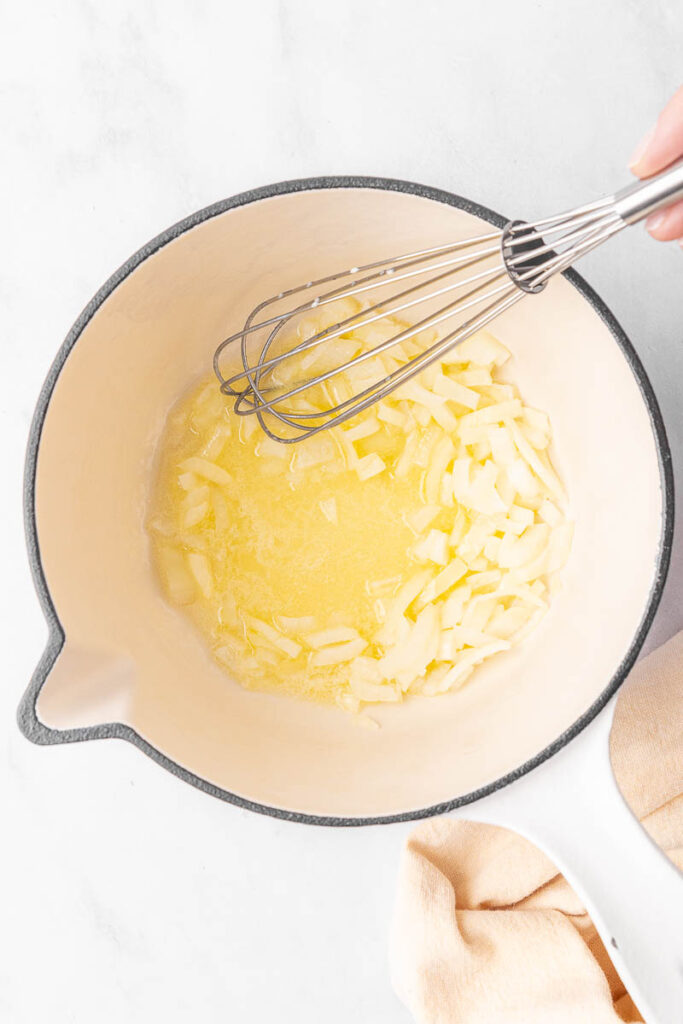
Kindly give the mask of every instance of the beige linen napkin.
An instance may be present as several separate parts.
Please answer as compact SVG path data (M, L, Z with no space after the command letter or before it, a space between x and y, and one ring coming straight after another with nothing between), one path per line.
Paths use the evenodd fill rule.
M423 823L410 835L402 860L391 946L391 966L394 989L420 1024L614 1024L641 1019L612 966L591 921L574 892L547 857L526 840L506 829L444 818ZM677 866L683 870L683 632L638 664L620 692L611 739L612 764L623 794L648 831Z

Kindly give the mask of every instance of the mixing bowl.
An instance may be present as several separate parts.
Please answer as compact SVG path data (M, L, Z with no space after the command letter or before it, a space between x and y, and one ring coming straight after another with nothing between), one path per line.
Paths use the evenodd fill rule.
M226 801L303 823L359 825L419 818L468 805L467 816L513 824L548 847L593 908L604 936L641 962L647 948L647 910L637 910L640 928L629 927L616 897L599 913L595 900L615 871L647 871L657 907L670 905L676 878L616 797L607 755L608 706L641 647L660 597L669 559L673 519L673 493L669 449L657 404L641 363L610 311L573 271L506 313L494 330L514 354L512 372L526 401L549 412L554 427L556 463L567 487L576 528L572 553L550 613L527 642L479 669L464 691L372 711L382 728L368 732L340 710L244 690L226 678L188 620L163 600L152 570L144 517L158 439L169 408L192 381L209 372L213 348L263 296L343 267L472 235L505 219L458 196L405 182L368 178L327 178L288 182L243 194L200 211L153 239L113 275L82 313L60 350L40 397L30 438L26 479L27 530L32 567L50 629L48 646L19 709L20 727L34 743L57 743L111 737L127 739L182 779ZM650 952L646 978L633 981L644 1007L656 987L672 999L671 960L655 964ZM578 846L571 801L603 843L630 850L609 867L606 854ZM616 808L605 820L600 796Z

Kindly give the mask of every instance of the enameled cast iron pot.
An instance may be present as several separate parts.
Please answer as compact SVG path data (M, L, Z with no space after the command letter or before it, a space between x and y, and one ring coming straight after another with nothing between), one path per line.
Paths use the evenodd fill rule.
M259 812L310 824L353 825L388 823L450 812L514 827L546 849L584 898L634 998L649 1020L669 1024L683 1005L683 881L632 817L619 795L609 766L608 739L615 695L638 654L658 605L669 560L673 523L673 488L669 449L657 403L641 363L610 311L574 271L506 313L494 330L515 355L513 373L527 401L551 413L558 467L566 483L576 524L574 547L549 615L525 644L482 667L461 693L372 710L383 728L370 733L341 711L245 690L227 680L186 618L163 601L151 569L144 517L156 443L169 409L192 380L209 372L213 348L262 296L343 267L476 234L505 219L458 196L406 182L369 178L322 178L282 183L230 198L191 216L154 239L114 274L81 314L55 360L37 406L29 444L26 480L27 533L32 568L50 630L49 643L19 709L20 726L29 739L44 744L112 737L127 739L182 779L222 799Z

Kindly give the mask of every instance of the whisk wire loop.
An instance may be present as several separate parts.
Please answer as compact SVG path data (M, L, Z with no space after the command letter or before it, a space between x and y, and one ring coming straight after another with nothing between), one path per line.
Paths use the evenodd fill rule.
M612 195L559 214L531 222L511 221L501 230L372 261L292 287L259 303L248 315L241 330L227 337L215 350L213 365L222 393L233 399L235 412L241 416L255 415L268 438L291 444L342 423L385 398L530 293L542 292L552 277L561 273L627 226L683 197L683 160L654 178L635 184ZM316 331L301 336L297 329L303 316L351 298L358 308L335 323L318 322ZM390 321L397 325L395 333L364 343L361 334ZM426 303L427 313L412 325L395 318ZM342 373L347 386L350 373L359 385L350 395L332 382ZM229 352L239 351L241 366L224 367ZM379 370L373 380L361 373L364 368ZM324 358L340 351L339 361Z

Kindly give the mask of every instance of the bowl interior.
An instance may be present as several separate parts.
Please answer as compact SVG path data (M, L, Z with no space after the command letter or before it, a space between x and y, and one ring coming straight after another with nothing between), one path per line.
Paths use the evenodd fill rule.
M468 794L508 774L554 741L589 708L611 681L638 631L657 573L663 509L657 447L646 404L627 359L597 312L572 284L562 278L504 315L493 330L514 353L510 371L527 401L550 413L555 435L555 460L567 486L576 529L573 550L550 613L528 642L479 670L462 693L372 710L382 728L368 732L341 711L240 689L215 665L189 621L164 602L153 575L144 520L156 444L168 410L188 385L209 371L213 348L261 297L342 267L483 232L488 225L461 209L410 193L360 187L315 189L263 198L207 219L163 246L126 276L94 313L68 356L48 405L37 463L36 520L43 571L67 641L38 697L37 714L54 729L124 721L168 758L223 790L270 807L322 816L375 817L415 811Z

